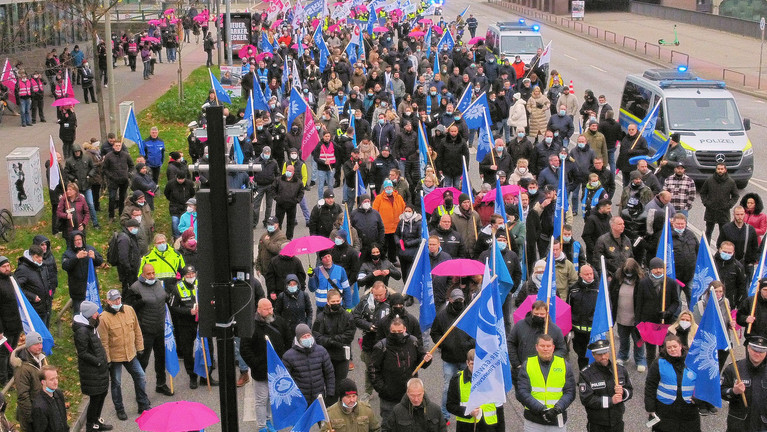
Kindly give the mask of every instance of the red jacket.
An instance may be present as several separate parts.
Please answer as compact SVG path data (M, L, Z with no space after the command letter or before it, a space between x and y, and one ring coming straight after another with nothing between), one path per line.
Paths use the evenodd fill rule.
M759 241L761 244L762 238L767 230L767 216L765 213L753 214L746 211L744 221L748 224L753 226L758 236Z
M67 238L72 230L77 230L79 225L81 225L85 228L90 220L90 216L89 209L84 196L80 193L74 200L67 203L68 200L63 196L58 203L57 216L61 224L61 228ZM67 205L73 209L73 216L74 228L67 218Z

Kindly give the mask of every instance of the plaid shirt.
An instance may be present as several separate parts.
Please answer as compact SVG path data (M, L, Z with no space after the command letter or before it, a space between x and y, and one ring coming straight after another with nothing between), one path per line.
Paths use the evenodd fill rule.
M690 210L695 199L696 193L696 189L694 181L686 175L683 175L680 179L676 175L672 175L665 180L664 189L670 191L672 196L670 203L673 205L676 211L686 210Z

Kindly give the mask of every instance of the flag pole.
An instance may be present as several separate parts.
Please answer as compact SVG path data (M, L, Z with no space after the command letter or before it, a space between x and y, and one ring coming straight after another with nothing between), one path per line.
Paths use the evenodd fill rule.
M615 385L617 386L619 382L617 364L613 326L609 325L608 332L611 351L611 359ZM609 294L607 287L607 280L606 276L607 274L604 254L601 257L601 268L604 282L603 286L605 295L605 306L607 310L608 318L608 323L613 324L609 318L612 313L610 305Z
M169 373L168 372L169 377L169 381L171 393L174 393L174 387L173 376Z
M644 122L644 123L635 140L631 147L632 151L636 145L641 137L642 137L643 133L647 126L648 122ZM660 98L651 112L650 115L653 115L658 108L662 100Z
M545 321L544 334L548 334L548 330L550 318L550 310L552 277L552 273L555 273L554 269L550 267L549 272L547 284L547 295L546 306L547 312ZM553 260L553 236L550 240L550 245L549 252L547 258L547 266L549 259Z
M424 141L426 148L426 152L430 163L436 174L436 167L433 161L433 159L431 153L429 142L428 142L426 133L424 128L423 123L420 119L419 122L419 131L423 136Z
M456 328L457 324L474 305L481 296L484 291L481 289L469 305L465 307L461 314L457 317L439 340L435 344L429 351L428 353L433 355L436 350L452 331ZM425 362L423 359L417 366L414 370L411 376L415 376ZM490 283L498 277L494 275L490 279Z
M346 218L350 228L348 233L350 241L353 245L353 238L351 230L351 224L350 217L348 209L348 204L346 203L344 203L345 210L346 214Z
M663 235L664 260L663 273L662 303L661 311L663 314L666 310L666 300L667 284L667 280L668 240L668 206L666 206L665 211L665 215ZM665 318L662 318L662 324L665 324Z
M757 283L757 290L755 291L751 309L749 316L751 317L755 317L755 311L758 297L760 294L758 287L758 281ZM767 246L765 246L762 252L762 256L758 265L755 271L757 271L760 276L762 271L762 266L765 262L765 254L767 254ZM753 323L749 323L747 329L746 334L749 334L751 331Z
M727 340L728 348L732 359L732 363L736 377L737 382L741 382L741 378L737 364L737 360L735 356L734 351L728 336L729 330L724 326L724 322L722 317L722 313L717 300L716 295L712 287L709 290L709 297L708 301L713 301L716 309L718 318L724 332L725 336ZM748 407L748 403L744 391L741 395L745 407ZM729 306L727 305L727 301L725 298L725 305L729 313Z
M254 133L253 131L254 139L257 135L257 131L255 117L255 112L253 104L253 92L251 88L250 93L250 95L249 102L251 110L251 120L253 127Z
M565 176L565 172L566 158L562 160L560 169L561 169L560 175L561 175L563 179L562 184L562 202L560 208L560 238L562 237L563 229L565 222L565 205L567 204L566 200L568 199L568 195L566 189L566 185L564 181Z
M211 88L213 88L214 92L215 99L217 104L219 104L218 96L216 90L215 92L215 88L213 80L213 76L211 71L210 68L208 68L210 81L211 83Z
M464 172L466 173L467 179L464 180L467 182L467 188L470 194L470 201L472 205L470 211L472 211L472 224L476 242L478 239L478 232L476 220L476 217L474 213L473 202L473 193L470 182L468 178L468 170L466 162L466 158L462 156L464 167Z
M325 404L322 394L319 394L318 397L322 411L328 426L328 430L331 431L333 430L332 424L326 407ZM340 397L339 395L339 399L340 401Z
M725 306L727 314L729 319L732 320L732 316L730 306L725 296ZM735 344L736 346L740 346L740 342L739 337L737 333L734 329L732 329L735 340ZM724 329L727 330L725 331L729 332L730 328L728 327Z
M211 391L210 376L208 364L207 359L205 344L205 340L201 335L200 338L200 343L201 341L203 360L204 364L206 373L206 379L208 390Z

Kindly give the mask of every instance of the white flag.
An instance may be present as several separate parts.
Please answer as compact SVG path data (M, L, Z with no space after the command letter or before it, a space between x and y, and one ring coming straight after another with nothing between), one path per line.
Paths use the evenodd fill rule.
M61 177L59 169L58 159L54 143L52 136L50 136L49 155L49 190L55 190L61 182Z
M539 61L539 67L543 67L550 64L551 60L551 47L552 41L550 41L546 46L542 53L540 58Z

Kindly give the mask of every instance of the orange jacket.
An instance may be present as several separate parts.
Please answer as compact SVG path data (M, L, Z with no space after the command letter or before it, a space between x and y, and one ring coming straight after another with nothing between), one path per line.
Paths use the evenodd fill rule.
M391 198L382 192L376 197L372 206L374 210L378 211L383 221L386 235L395 233L399 220L400 215L404 212L405 206L405 202L399 193L395 190Z

